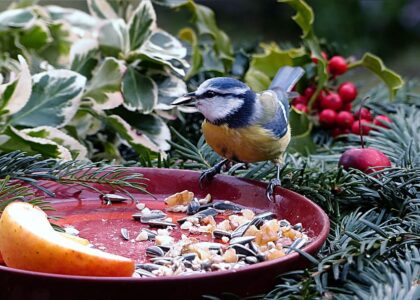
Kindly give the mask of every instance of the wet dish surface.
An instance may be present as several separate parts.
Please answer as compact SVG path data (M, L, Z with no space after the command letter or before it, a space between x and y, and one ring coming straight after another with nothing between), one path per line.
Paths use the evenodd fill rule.
M281 258L244 267L240 269L185 276L176 276L149 278L106 278L56 275L18 270L0 266L0 282L15 285L17 289L24 282L27 293L31 292L30 284L37 284L37 289L42 289L43 284L50 295L54 295L57 288L63 291L68 290L69 295L78 296L75 286L86 283L96 287L91 294L97 296L101 294L108 295L137 292L146 292L159 286L156 299L177 295L173 287L189 281L188 287L180 296L186 292L192 297L204 294L220 294L220 292L233 292L242 295L252 294L263 290L273 285L275 276L280 273L308 265L308 261L296 252ZM292 224L301 223L312 242L302 249L312 255L320 248L327 237L329 226L328 218L319 207L304 197L290 191L282 189L276 189L276 203L269 203L265 197L265 184L226 176L218 176L202 191L197 184L199 173L190 171L132 168L133 172L142 172L148 180L148 190L156 196L157 201L144 194L133 194L135 199L145 203L151 209L164 209L163 199L172 194L187 189L193 191L197 197L203 197L209 192L216 201L228 200L252 209L257 212L262 211L274 211L277 215L277 219L287 219ZM120 231L122 226L135 236L143 225L132 220L132 214L136 212L135 201L125 203L109 205L104 204L97 193L79 186L64 186L50 182L43 182L44 186L55 192L56 197L51 200L57 211L53 214L65 217L60 223L74 225L80 232L80 236L89 239L96 247L105 247L105 251L130 257L139 261L146 259L138 253L145 253L145 249L153 242L136 243L122 240ZM114 193L111 187L95 186L106 193ZM89 288L86 287L83 297L89 295ZM121 292L121 283L125 288ZM203 235L203 239L210 237ZM243 285L249 287L244 290ZM97 287L103 288L100 292ZM177 214L173 214L175 219Z

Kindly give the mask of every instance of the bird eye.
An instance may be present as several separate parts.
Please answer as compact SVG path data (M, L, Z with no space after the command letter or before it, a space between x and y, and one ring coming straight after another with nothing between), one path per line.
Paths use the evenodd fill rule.
M217 95L216 94L216 93L212 91L208 91L207 90L206 95L207 98L211 98Z

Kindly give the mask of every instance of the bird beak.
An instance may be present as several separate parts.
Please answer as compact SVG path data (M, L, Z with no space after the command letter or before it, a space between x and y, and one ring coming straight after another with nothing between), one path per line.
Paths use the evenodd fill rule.
M186 94L183 96L178 98L171 103L173 105L180 105L195 106L196 102L197 98L196 100L195 93L193 92Z

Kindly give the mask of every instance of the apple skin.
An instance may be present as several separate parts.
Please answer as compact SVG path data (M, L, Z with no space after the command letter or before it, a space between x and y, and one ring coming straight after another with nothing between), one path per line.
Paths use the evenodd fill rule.
M84 245L77 241L68 238L55 231L50 224L45 213L38 208L30 204L23 202L13 202L5 208L0 219L0 251L7 267L9 267L33 271L70 275L95 276L120 277L131 277L135 268L135 264L133 260L120 256L104 252Z
M379 150L372 148L353 148L344 152L341 156L338 164L347 170L351 168L357 169L365 173L370 173L384 169L386 167L390 167L391 163L387 156Z

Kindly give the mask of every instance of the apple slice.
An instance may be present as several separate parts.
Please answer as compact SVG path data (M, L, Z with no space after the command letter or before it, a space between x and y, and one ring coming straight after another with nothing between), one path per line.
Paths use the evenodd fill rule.
M71 239L55 231L50 224L45 213L39 208L27 203L21 202L13 202L5 208L0 219L0 252L7 266L27 270L60 274L74 275L95 276L126 277L132 276L135 266L134 261L130 259L91 248L74 239Z

